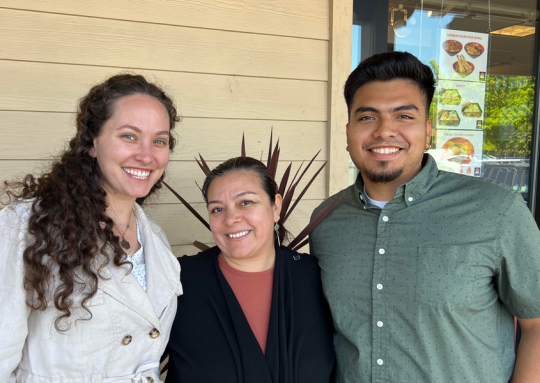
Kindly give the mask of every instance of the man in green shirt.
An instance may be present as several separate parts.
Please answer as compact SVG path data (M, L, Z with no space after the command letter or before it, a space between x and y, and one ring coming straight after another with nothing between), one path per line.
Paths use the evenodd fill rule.
M345 83L345 96L349 111L347 142L351 157L360 172L355 184L331 197L315 210L314 214L336 198L343 197L311 236L311 253L317 257L322 270L323 287L332 311L336 333L334 341L337 359L336 382L342 383L385 382L459 382L508 382L513 372L513 383L540 381L540 234L536 224L519 193L489 180L439 171L433 158L424 152L429 146L432 128L427 113L435 90L432 71L408 53L392 52L374 56L362 62ZM513 316L517 316L523 331L522 341L515 359Z

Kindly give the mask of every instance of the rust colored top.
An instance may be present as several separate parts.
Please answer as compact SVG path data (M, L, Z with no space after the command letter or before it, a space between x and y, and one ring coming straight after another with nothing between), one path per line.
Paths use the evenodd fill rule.
M272 297L274 267L261 272L246 272L235 269L226 263L226 261L219 255L218 260L220 268L228 283L232 289L253 332L264 354L265 353L270 316Z

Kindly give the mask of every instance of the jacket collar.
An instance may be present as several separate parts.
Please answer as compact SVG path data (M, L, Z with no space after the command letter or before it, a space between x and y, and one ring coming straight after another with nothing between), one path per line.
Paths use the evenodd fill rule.
M160 227L149 219L139 205L135 203L134 212L140 227L142 237L144 244L147 287L146 293L131 272L129 266L116 267L111 261L105 268L103 274L109 279L100 279L97 287L142 316L159 329L159 318L164 309L172 300L173 296L182 295L182 289L180 281L180 265L170 248L165 236Z
M431 155L425 153L422 162L422 169L413 179L406 183L399 186L396 191L393 200L402 200L409 206L414 204L426 193L427 193L435 181L438 174L438 169L435 161ZM359 172L354 187L354 192L364 209L374 206L372 205L368 205L367 199L364 193L364 185L362 176Z

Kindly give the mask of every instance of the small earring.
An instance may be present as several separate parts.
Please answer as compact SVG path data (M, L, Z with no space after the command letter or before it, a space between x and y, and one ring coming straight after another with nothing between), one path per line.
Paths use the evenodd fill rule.
M280 238L279 231L280 226L277 221L274 226L274 230L277 236L278 246L279 247L281 246L280 242Z

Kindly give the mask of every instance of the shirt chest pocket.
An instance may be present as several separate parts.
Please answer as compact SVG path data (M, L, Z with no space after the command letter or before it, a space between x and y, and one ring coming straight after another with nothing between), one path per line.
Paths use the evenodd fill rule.
M444 308L450 305L458 305L472 301L473 295L474 277L472 263L475 257L475 248L471 246L456 246L455 245L442 247L436 246L420 246L418 250L416 292L416 300L423 303L439 308Z

